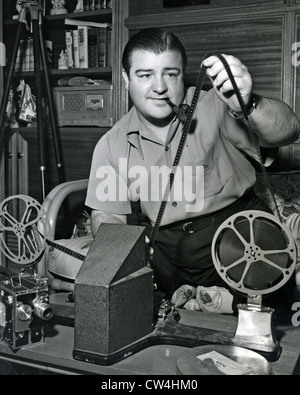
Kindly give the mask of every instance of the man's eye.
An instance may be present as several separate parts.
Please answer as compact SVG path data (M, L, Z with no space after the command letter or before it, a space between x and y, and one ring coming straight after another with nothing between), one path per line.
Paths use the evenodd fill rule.
M138 76L140 79L149 79L151 76L150 72L149 74L142 74Z
M176 79L178 77L178 73L172 73L174 72L170 73L166 73L165 76L170 79Z

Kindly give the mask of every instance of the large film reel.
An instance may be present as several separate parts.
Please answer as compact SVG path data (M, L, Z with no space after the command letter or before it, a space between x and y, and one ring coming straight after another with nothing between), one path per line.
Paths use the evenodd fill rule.
M222 279L232 288L239 292L247 295L247 304L238 304L238 322L235 334L232 340L233 344L253 350L258 351L272 360L277 360L281 352L281 347L274 335L272 320L274 309L262 306L262 296L277 290L289 280L294 272L296 264L297 250L295 242L289 229L274 216L262 211L243 211L230 217L219 227L213 239L212 246L212 256L215 267Z
M296 265L297 251L295 242L291 233L287 227L278 220L275 216L262 211L243 211L232 216L223 223L218 229L213 239L212 246L212 256L215 267L222 279L232 288L242 293L249 295L261 295L273 292L283 286L289 279L293 273Z
M38 230L38 224L44 228L46 224L45 221L45 216L42 215L42 209L40 204L34 199L26 195L15 195L4 200L0 205L0 249L8 259L17 264L26 265L37 263L41 258L46 248L46 242L43 229L40 233Z

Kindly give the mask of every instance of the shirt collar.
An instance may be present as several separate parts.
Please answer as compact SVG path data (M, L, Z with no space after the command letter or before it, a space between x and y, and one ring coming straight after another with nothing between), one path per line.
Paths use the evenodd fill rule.
M126 133L127 141L137 149L143 158L143 155L141 143L141 139L146 139L153 142L157 144L165 145L154 137L153 139L151 132L147 130L147 129L144 125L140 120L137 113L137 112L134 106L130 111L130 115ZM180 123L176 115L175 116L170 127L166 144L169 144L175 134Z
M140 130L142 126L141 122L137 114L135 107L133 107L130 111L129 121L128 123L126 135L127 139L128 142L137 149L143 159L144 159L140 138Z

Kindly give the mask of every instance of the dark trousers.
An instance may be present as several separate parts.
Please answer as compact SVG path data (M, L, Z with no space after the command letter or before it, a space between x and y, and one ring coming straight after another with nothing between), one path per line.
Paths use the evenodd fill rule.
M266 204L255 195L253 191L250 191L237 201L229 206L214 213L160 227L157 236L154 246L154 252L151 264L154 274L154 279L159 290L163 292L170 298L176 289L178 289L181 285L188 284L196 287L200 285L205 286L225 286L228 288L218 274L214 266L211 254L211 247L213 238L219 226L228 218L234 214L246 210L262 210L270 213L270 211ZM150 236L152 228L148 221L145 217L140 223L140 225L146 226L146 235Z

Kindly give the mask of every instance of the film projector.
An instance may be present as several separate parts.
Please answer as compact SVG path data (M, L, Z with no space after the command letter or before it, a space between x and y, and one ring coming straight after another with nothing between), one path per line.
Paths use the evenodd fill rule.
M279 358L281 350L280 344L274 337L272 319L274 309L262 305L262 297L281 288L291 277L295 269L297 253L295 243L289 229L273 215L260 211L243 211L229 218L218 229L212 242L212 256L215 267L222 279L235 291L247 297L247 303L238 305L238 321L235 334L181 324L179 311L168 301L162 301L157 312L154 308L154 287L152 270L145 265L145 235L143 227L131 225L104 224L100 226L75 280L74 295L74 342L73 357L78 360L104 365L110 365L126 358L135 353L153 345L169 344L187 347L194 353L201 347L217 350L221 347L228 355L237 351L246 359L249 352L268 361L274 361ZM0 329L1 339L14 349L44 340L44 325L56 317L49 300L47 279L35 273L28 274L40 260L46 249L46 232L47 222L38 203L28 196L20 195L4 200L0 206L0 234L1 250L9 260L22 267L18 275L0 267ZM18 200L24 207L17 220L12 213L16 208ZM15 238L15 253L6 241Z

